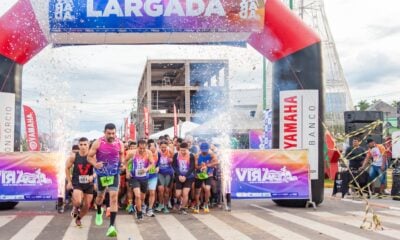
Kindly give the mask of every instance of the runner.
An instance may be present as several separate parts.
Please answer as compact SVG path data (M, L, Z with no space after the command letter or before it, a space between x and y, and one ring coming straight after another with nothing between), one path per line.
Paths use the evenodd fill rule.
M103 211L102 207L105 195L105 190L108 189L110 197L110 225L106 235L109 237L113 237L117 236L117 231L115 227L115 221L118 209L118 192L120 176L119 175L120 167L124 154L124 147L121 141L116 136L116 128L114 124L110 123L105 125L104 136L94 142L88 156L88 160L96 169L98 193L96 199L97 211L95 224L99 226L103 224L103 217L102 219Z
M75 218L75 222L77 226L81 226L81 220L87 213L91 204L93 197L93 167L88 163L87 158L88 151L89 147L89 143L88 139L83 137L79 139L79 151L71 155L68 159L66 165L67 190L73 190L72 196L73 208L71 215ZM72 178L71 175L71 168L73 168L72 173ZM80 208L82 203L82 210Z
M211 178L213 178L214 173L214 169L218 163L217 159L215 155L209 151L210 149L209 144L204 142L200 146L200 150L201 152L198 156L196 163L196 177L195 181L196 195L195 197L196 201L196 205L193 213L199 213L200 202L200 198L201 190L204 189L204 213L209 213L209 201L211 193L210 191L211 187Z
M165 140L160 143L160 152L159 167L158 180L159 204L156 211L160 212L169 213L168 206L171 189L171 184L174 172L172 165L172 159L173 155L172 151L168 148L168 144Z
M129 179L126 179L127 186L126 184L127 190L127 204L126 211L131 214L132 213L136 212L135 211L133 204L133 190L130 186L129 181ZM128 150L132 151L137 149L137 144L134 140L133 142L130 142L128 146ZM124 166L127 166L132 163L130 161L126 163L129 164ZM126 171L128 171L127 168Z
M127 178L130 179L129 183L134 192L135 198L136 214L137 220L143 220L142 204L144 201L145 195L147 191L148 185L149 174L148 173L149 169L154 165L153 161L153 157L151 151L146 149L146 140L138 140L138 150L128 151L125 161L126 162L130 161L127 172Z
M179 152L174 155L173 160L173 167L176 174L176 180L175 178L176 186L176 197L179 201L182 195L182 200L180 210L180 214L187 214L187 205L189 192L192 184L194 180L195 160L195 156L189 152L187 143L181 143L179 147Z
M154 208L153 210L155 199L156 189L158 181L158 173L159 169L158 166L160 154L157 150L156 147L154 140L149 140L148 143L149 149L151 152L153 156L153 160L154 164L149 170L148 190L149 192L149 203L148 207L147 216L151 217L155 217L154 212Z

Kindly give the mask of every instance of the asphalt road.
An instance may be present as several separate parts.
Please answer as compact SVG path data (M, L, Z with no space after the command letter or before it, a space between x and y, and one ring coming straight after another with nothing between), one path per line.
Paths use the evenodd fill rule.
M291 208L279 207L269 200L233 200L231 213L220 209L212 209L210 214L201 213L197 215L191 213L187 215L181 215L175 212L168 214L159 214L154 217L146 217L142 222L137 223L132 215L127 214L121 210L118 214L117 219L118 239L155 239L159 240L168 239L206 239L210 240L225 239L330 239L400 239L400 202L387 199L373 199L369 201L371 209L375 210L382 223L383 230L369 230L360 228L365 215L366 204L362 201L349 199L331 198L327 189L327 195L324 202L315 211L311 208ZM76 227L68 211L62 214L57 213L54 202L28 202L18 204L14 210L0 211L0 240L14 239L12 240L44 239L54 240L61 239L79 240L90 239L111 239L104 237L110 220L104 216L103 226L96 226L94 222L94 210L84 219L82 228ZM372 221L372 214L367 219Z

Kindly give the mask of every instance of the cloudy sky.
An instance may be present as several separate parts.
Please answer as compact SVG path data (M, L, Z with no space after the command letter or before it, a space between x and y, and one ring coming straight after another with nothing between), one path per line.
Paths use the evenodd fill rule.
M61 123L68 123L68 128L73 129L76 135L91 131L95 135L100 131L106 122L114 122L120 125L133 107L132 99L136 98L138 85L147 59L172 59L176 58L211 59L221 58L230 60L230 86L237 88L262 88L262 56L250 47L244 48L206 46L178 46L164 45L162 46L89 46L79 47L47 48L25 65L23 76L23 102L38 111L39 128L46 132L51 124L53 130ZM399 0L378 1L374 0L325 0L325 7L328 19L354 103L363 100L381 99L390 102L400 99L400 23L398 19ZM0 16L4 13L17 0L0 0ZM50 121L56 117L62 118L60 123Z

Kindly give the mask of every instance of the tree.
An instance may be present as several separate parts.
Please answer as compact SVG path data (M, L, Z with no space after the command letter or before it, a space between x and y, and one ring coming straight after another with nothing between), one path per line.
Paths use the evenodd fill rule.
M370 108L370 103L366 100L360 100L355 107L356 107L356 109L360 111L365 111L369 106Z
M393 100L393 103L392 101L391 106L392 106L396 108L397 108L397 104L400 103L400 101Z
M372 104L374 104L382 100L380 99L374 99L370 102L372 102Z

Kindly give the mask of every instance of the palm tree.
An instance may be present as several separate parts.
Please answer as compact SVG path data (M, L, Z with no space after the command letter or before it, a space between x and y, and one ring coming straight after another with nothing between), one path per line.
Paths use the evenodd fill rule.
M355 107L356 109L360 111L365 111L369 106L370 108L370 103L366 100L363 100L359 101Z

